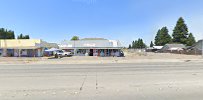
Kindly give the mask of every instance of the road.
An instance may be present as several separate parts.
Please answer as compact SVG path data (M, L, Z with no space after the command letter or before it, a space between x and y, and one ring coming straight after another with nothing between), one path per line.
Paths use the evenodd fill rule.
M164 63L147 63L125 64L101 64L93 65L95 64L75 65L0 65L0 100L203 100L203 63L186 62L182 63Z

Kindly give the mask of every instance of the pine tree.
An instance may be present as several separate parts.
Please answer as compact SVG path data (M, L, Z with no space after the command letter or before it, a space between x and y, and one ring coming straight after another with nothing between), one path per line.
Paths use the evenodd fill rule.
M19 39L30 39L30 36L29 35L25 35L25 36L22 34L21 34L16 38Z
M144 44L143 39L139 38L137 43L137 47L138 49L142 49L146 47L145 42Z
M26 39L30 39L29 35L25 35L24 38Z
M138 40L135 40L134 43L134 48L136 48L137 50L138 46Z
M15 39L15 36L14 31L9 30L2 28L0 28L0 39Z
M132 48L135 49L135 41L133 41L132 44Z
M159 29L155 37L155 45L159 46L160 44L161 36L161 32L160 31L162 30Z
M155 45L158 46L162 46L166 44L171 42L171 37L168 32L169 32L167 28L168 27L163 27L161 30L159 29L155 38Z
M129 49L131 49L132 48L131 43L128 48Z
M192 33L190 33L187 40L187 46L191 46L196 43L195 37L194 37Z
M151 40L150 47L153 47L154 45L152 41Z
M186 25L184 20L181 16L178 20L176 25L173 31L172 37L173 35L173 41L174 43L178 43L187 44L188 30L187 25Z
M129 45L129 49L131 46L131 48L136 49L141 49L146 48L146 45L140 37L139 39L132 42L133 43Z

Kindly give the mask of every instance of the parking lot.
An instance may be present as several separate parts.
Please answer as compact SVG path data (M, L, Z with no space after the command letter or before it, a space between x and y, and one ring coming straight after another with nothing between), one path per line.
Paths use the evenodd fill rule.
M144 62L146 63L110 64L65 64L53 65L47 64L9 65L0 65L0 96L1 100L203 100L203 71L202 62Z

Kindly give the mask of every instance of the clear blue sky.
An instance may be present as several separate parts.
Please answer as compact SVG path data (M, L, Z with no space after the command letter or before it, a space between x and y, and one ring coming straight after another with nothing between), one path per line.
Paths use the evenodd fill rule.
M191 32L195 35L197 39L203 38L203 0L0 0L0 26L9 29L14 30L17 36L19 33L28 34L33 38L40 38L49 42L56 42L58 43L62 40L66 39L70 39L72 36L77 35L81 38L90 37L100 37L110 39L120 40L124 45L128 45L132 41L138 38L142 38L148 43L153 40L157 30L163 26L167 26L169 29L171 34L174 27L178 18L182 16L185 20L190 32Z

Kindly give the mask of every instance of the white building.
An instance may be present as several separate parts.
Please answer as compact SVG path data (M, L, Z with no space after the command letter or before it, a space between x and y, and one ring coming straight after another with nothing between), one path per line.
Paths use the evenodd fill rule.
M59 48L65 50L65 51L69 51L74 52L74 55L79 56L120 56L122 51L120 50L124 47L122 47L120 42L116 40L109 40L101 38L87 38L83 39L74 41L66 41L66 40L61 42L61 45L60 43Z

